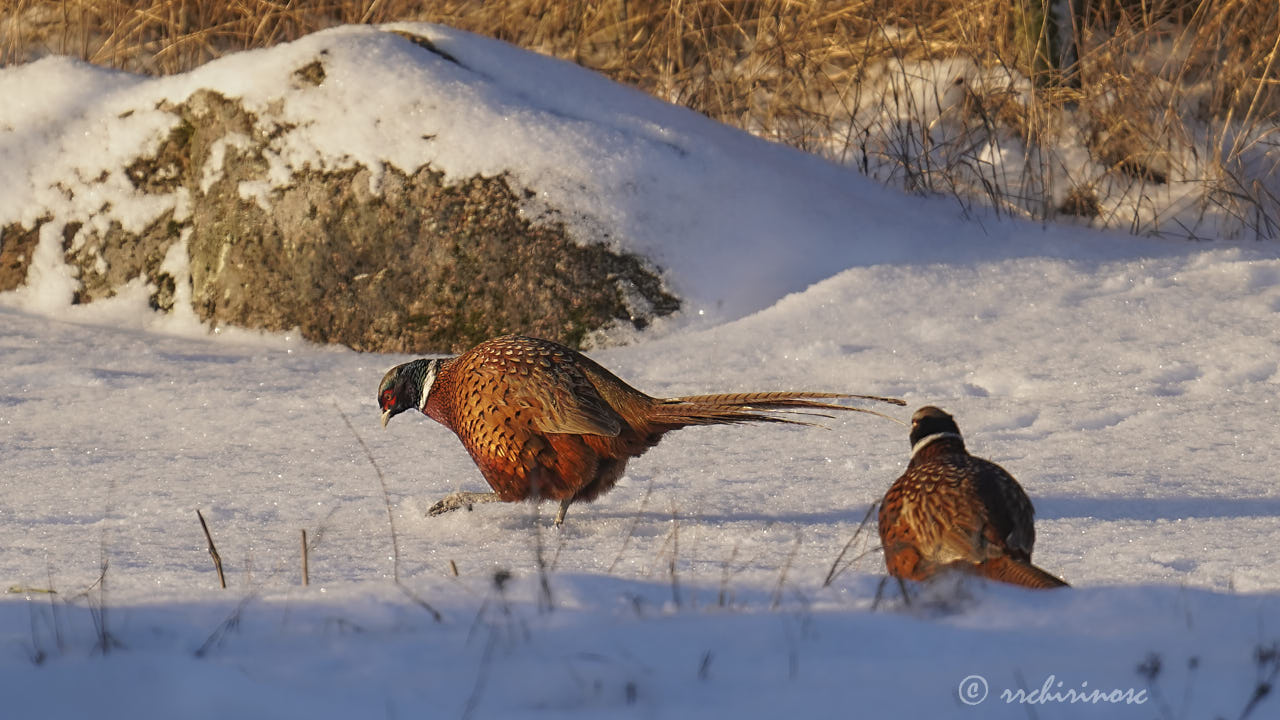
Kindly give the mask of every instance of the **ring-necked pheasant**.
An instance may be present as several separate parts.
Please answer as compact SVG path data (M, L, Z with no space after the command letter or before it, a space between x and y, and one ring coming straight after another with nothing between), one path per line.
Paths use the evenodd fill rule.
M1000 581L1033 588L1066 587L1065 582L1030 563L1035 538L1033 504L1015 479L1000 466L969 454L953 417L936 407L926 406L913 413L910 437L912 453L906 472L889 488L879 508L879 532L889 573L900 579L924 580L945 569L957 569Z
M598 364L568 347L547 340L511 335L489 340L454 358L417 360L391 368L382 379L378 394L384 428L391 417L414 407L456 433L494 492L487 493L455 492L434 505L427 513L436 515L475 503L555 500L561 503L554 524L560 525L571 502L589 502L607 491L622 477L627 461L655 446L666 432L687 426L755 422L805 423L763 413L815 409L876 412L817 401L841 398L867 399L902 405L901 400L873 396L807 392L734 393L665 399L651 397L635 389Z

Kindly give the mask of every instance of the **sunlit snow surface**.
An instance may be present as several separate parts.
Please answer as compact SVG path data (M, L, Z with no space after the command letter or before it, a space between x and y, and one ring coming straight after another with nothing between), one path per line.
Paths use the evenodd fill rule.
M971 449L1016 474L1038 506L1036 561L1076 587L1042 594L972 582L931 589L905 609L892 584L873 608L883 568L870 527L852 544L830 586L823 582L870 507L906 465L906 429L872 415L844 414L817 428L735 427L683 429L632 465L619 487L592 505L574 506L562 531L549 529L552 506L490 505L431 519L423 511L444 493L485 486L453 435L424 417L406 413L381 430L373 395L384 370L406 357L363 354L230 329L213 336L190 319L152 316L142 287L88 307L65 305L66 276L52 254L30 288L0 296L0 592L0 710L0 716L53 718L644 717L1028 717L1028 707L1001 699L1002 690L1145 691L1143 704L1037 702L1035 717L1238 717L1274 665L1256 654L1280 641L1280 507L1277 390L1280 379L1280 255L1274 245L1162 242L964 216L952 203L895 196L845 171L729 131L565 65L436 28L432 39L485 76L459 75L434 92L460 107L502 107L509 150L474 162L534 181L561 159L564 177L591 181L577 201L662 257L673 284L695 299L688 314L594 358L651 395L796 388L901 395L909 408L937 404L955 413ZM158 82L106 75L93 80L101 101L83 99L88 71L57 60L0 72L0 87L25 87L25 111L0 106L3 210L38 200L43 162L111 165L99 136L83 147L54 126L112 128L117 91L150 98L240 76L244 95L286 91L254 85L244 68L280 65L284 76L319 49L376 77L414 46L367 29L344 29ZM430 94L414 81L391 93L390 76L343 89L341 112L316 97L289 101L331 124L345 112L355 128L372 98ZM613 138L576 156L549 149L573 124L584 138ZM219 590L196 510L208 519L230 586ZM310 537L310 587L300 587L300 531ZM989 694L970 708L960 684L976 674ZM653 161L654 138L665 138L690 154ZM450 70L417 58L433 83ZM1266 698L1252 717L1274 716L1278 700ZM603 175L581 175L591 154Z

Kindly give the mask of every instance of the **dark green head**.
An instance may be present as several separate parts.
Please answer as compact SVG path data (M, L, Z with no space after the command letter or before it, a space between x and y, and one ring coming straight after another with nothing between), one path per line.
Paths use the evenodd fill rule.
M382 413L381 420L384 428L392 417L404 411L415 408L423 411L426 406L427 400L443 361L439 359L427 359L423 358L394 367L387 372L381 382L378 393L378 401Z

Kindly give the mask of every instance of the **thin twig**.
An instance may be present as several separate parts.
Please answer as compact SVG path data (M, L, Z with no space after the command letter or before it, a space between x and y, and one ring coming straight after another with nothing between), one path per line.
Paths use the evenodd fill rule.
M302 586L309 586L309 560L308 555L307 532L305 528L301 530L301 562Z
M97 596L96 601L90 596L86 595L89 599L89 609L98 639L95 650L100 652L105 656L112 650L123 646L109 630L108 616L109 606L107 602L107 579L109 563L104 545L101 549L100 566L100 574L95 584L97 588Z
M614 559L606 570L606 574L612 574L615 568L622 558L624 553L634 536L652 493L653 489L653 481L651 476L650 478L645 493L642 497L639 508L634 515L627 534L624 538L623 542Z
M842 549L833 563L822 585L824 588L829 586L839 574L843 572L845 568L840 568L840 563L848 551L860 535L872 516L878 509L880 503L876 502L871 504L859 525L849 540ZM859 555L857 559L861 558L864 555Z
M732 564L735 559L739 549L740 539L734 543L729 556L724 563L721 582L718 597L718 607L725 607L730 601L728 590L728 586L731 575L732 568Z
M531 516L533 525L532 529L535 536L535 560L538 574L540 591L538 606L540 612L551 612L555 607L549 580L548 565L544 556L544 546L542 532L542 525L539 512L535 510ZM557 533L563 536L563 528Z
M394 512L384 475L369 448L341 408L334 400L334 407L355 438L374 470L381 490L388 519L388 523L393 553L393 579L398 585L400 581L399 569L400 559L398 536L394 519Z
M226 589L227 585L225 579L221 558L217 550L206 521L201 511L197 508L197 514L205 536L207 541L208 551L213 561L221 588Z
M426 601L401 582L399 574L400 557L397 533L394 520L394 513L384 475L369 448L335 400L333 405L357 441L374 470L378 479L387 513L393 552L393 582L406 596L430 614L437 623L443 622L443 615Z
M681 606L681 596L677 573L678 549L678 540L679 518L673 501L671 509L672 521L671 543L672 548L668 567L674 605L678 610Z
M780 607L782 599L783 591L790 568L795 558L802 543L802 531L797 529L795 542L792 549L782 567L771 605L771 610L776 610Z
M221 646L227 635L231 632L238 630L245 609L251 601L255 599L255 595L251 594L242 598L235 608L211 633L202 645L194 651L194 657L203 658L215 647Z

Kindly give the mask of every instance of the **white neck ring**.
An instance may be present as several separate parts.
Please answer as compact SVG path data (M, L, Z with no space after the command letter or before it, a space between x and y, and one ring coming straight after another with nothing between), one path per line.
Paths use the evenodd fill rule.
M960 433L950 432L942 432L929 435L922 438L913 445L911 453L912 458L929 444L938 440L949 438L962 439Z
M425 412L425 408L428 401L429 395L436 378L438 363L433 363L429 364L424 377L422 387L418 408L420 411Z

